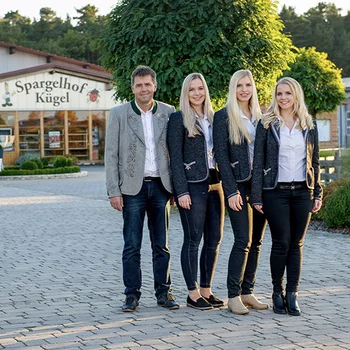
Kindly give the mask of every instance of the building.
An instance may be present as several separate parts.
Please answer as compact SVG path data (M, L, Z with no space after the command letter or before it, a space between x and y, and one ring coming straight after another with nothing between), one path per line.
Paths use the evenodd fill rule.
M42 157L52 157L68 154L82 161L103 162L106 123L108 112L116 103L114 99L111 80L112 76L100 66L15 45L0 41L0 142L5 146L3 160L5 165L15 164L16 159L21 155L30 152Z
M320 148L350 148L350 78L343 78L342 80L344 84L347 97L337 109L329 113L325 112L321 114L316 117L317 121L320 143Z
M345 86L345 90L347 97L347 98L339 108L338 113L339 136L339 146L342 148L350 148L350 78L343 78L343 82Z

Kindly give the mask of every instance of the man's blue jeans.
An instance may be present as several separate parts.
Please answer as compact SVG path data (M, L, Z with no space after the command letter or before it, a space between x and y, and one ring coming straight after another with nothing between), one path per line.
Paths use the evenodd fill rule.
M151 243L154 280L154 285L156 297L168 292L171 284L170 273L170 252L168 248L168 232L169 214L170 206L169 202L170 194L166 191L161 182L160 177L155 180L144 182L140 191L136 196L127 195L123 195L124 206L123 211L124 224L123 228L124 246L122 259L123 265L123 277L126 295L133 295L138 299L140 298L142 281L141 264L141 251L142 237L145 214L147 213L149 233Z

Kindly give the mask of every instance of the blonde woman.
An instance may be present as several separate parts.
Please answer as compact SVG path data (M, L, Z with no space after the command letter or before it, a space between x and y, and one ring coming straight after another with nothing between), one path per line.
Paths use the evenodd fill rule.
M262 118L253 76L249 70L240 70L234 73L230 81L228 99L225 107L214 115L214 143L215 153L219 168L228 211L234 235L234 242L229 259L227 283L228 293L228 309L235 314L245 314L249 312L248 307L261 310L270 308L268 304L258 301L253 292L261 246L266 224L264 215L253 209L249 203L249 199L251 191L251 182L256 124Z
M188 289L187 306L202 310L223 306L223 301L214 296L211 290L212 282L223 231L224 207L222 187L219 178L213 153L212 131L213 111L206 82L202 74L192 73L186 77L183 83L180 99L180 111L173 113L170 117L168 125L168 144L175 196L180 215L184 233L184 240L181 253L181 264L184 277ZM200 257L200 281L198 284L198 263L199 245L203 238L203 245Z
M300 316L301 311L297 300L302 261L302 248L311 213L320 210L322 203L322 189L320 185L319 150L317 128L308 112L304 102L303 90L297 81L288 77L280 79L274 89L273 99L264 117L257 127L255 147L255 158L253 176L253 195L252 202L255 208L266 215L268 220L272 238L272 245L270 261L273 289L272 299L274 313ZM283 278L285 270L287 274L286 295L284 291Z

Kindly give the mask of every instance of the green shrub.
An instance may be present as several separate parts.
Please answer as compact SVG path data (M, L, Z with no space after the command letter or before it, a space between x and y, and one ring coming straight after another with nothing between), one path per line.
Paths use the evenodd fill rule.
M33 158L29 160L32 161L36 163L39 169L42 169L43 168L43 164L40 158Z
M344 177L350 177L350 149L347 149L341 153L341 162L342 160L341 167L341 176Z
M66 158L63 156L59 156L55 158L53 162L53 166L56 168L65 167L66 165Z
M318 220L326 221L325 220L325 209L327 205L329 199L336 193L338 189L346 185L346 184L350 184L350 178L340 178L339 180L333 181L328 184L323 186L323 193L322 206L318 214L313 214L312 218Z
M47 158L44 157L40 158L40 159L44 167L48 166L49 163Z
M31 160L28 160L26 161L22 164L20 168L23 170L33 170L38 169L38 167L37 163Z
M23 169L15 170L12 169L8 170L6 169L1 172L0 171L0 176L12 176L33 175L45 175L56 174L75 173L80 172L80 167L78 166L70 166L72 167L52 168L43 169L27 170L21 170Z
M20 166L5 166L5 169L3 170L19 170L20 168Z
M66 158L66 166L72 166L73 164L73 159L71 158Z
M31 152L26 152L19 157L18 157L16 161L16 165L22 166L21 165L26 161L35 158L40 158L40 153L38 152L34 152L35 151Z
M332 228L350 228L350 183L338 189L332 197L328 201L325 210L325 221L327 225Z
M66 155L68 157L66 158L71 158L74 165L77 165L79 163L79 159L75 156L72 154L70 153Z

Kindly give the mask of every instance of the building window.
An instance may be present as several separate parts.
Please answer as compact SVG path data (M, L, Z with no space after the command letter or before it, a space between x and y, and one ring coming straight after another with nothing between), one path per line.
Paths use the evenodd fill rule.
M14 149L14 138L15 117L13 112L1 112L0 115L0 143L5 151L12 152Z
M89 160L89 111L68 111L68 154L79 159L84 160Z
M93 111L92 114L92 147L93 145L92 152L92 160L95 161L104 161L105 137L106 121L105 116L105 112L103 111Z
M40 112L36 111L30 112L18 112L18 123L19 129L18 127L19 137L19 155L29 152L35 153L40 158Z
M320 120L316 120L318 131L319 137L319 141L322 142L326 142L331 141L331 133L330 122L332 122L328 119L324 119Z
M52 158L58 156L63 156L65 153L64 140L65 131L64 129L65 111L43 111L44 136L44 156Z

